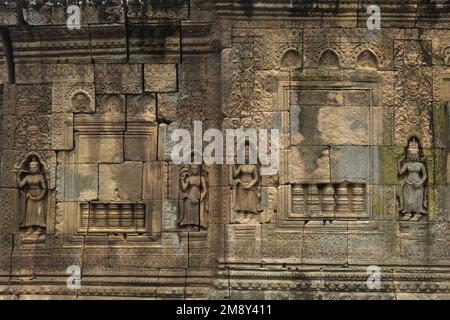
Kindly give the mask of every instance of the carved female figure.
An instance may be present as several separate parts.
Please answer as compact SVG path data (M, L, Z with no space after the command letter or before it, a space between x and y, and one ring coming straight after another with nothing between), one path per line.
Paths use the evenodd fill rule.
M19 227L26 230L26 235L33 235L38 237L45 232L46 227L47 203L46 205L47 189L47 184L42 165L36 156L31 156L24 164L25 168L22 168L18 178L18 188L22 190L21 199L21 213Z
M205 176L202 174L200 165L192 165L189 167L185 167L181 170L180 187L180 195L178 225L181 227L186 227L194 229L198 227L206 229L207 227L207 182Z
M260 205L259 182L259 169L257 164L251 164L249 160L249 147L247 144L246 148L245 163L236 165L233 169L233 173L232 173L234 185L236 186L235 193L235 197L234 210L241 216L240 220L244 223L248 222L252 219L252 215L256 214L261 211Z
M413 134L408 140L405 150L405 157L399 160L398 165L398 174L400 182L400 191L398 195L399 209L401 216L402 214L401 220L419 221L422 217L422 216L427 214L427 188L426 184L427 180L427 173L425 165L425 158L421 147L419 138Z

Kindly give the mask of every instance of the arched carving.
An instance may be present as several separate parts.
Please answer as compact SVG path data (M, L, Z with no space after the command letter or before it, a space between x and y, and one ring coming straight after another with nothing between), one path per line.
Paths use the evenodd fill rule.
M281 68L286 69L296 69L301 67L301 63L302 63L301 59L301 55L299 51L294 48L290 48L285 51L284 52L282 56L281 55L280 64Z
M446 66L450 66L450 47L448 47L444 49L443 53L443 57L444 63Z
M352 51L351 58L353 62L351 63L356 63L356 66L360 67L358 59L359 60L365 58L372 57L369 55L371 55L375 62L376 60L377 67L378 69L382 67L385 63L386 58L382 51L379 47L372 43L362 43L354 48Z
M72 95L71 99L72 109L75 112L87 112L92 111L91 104L92 106L93 100L90 96L86 91L80 89L80 90L75 91Z
M321 53L319 57L318 64L319 68L325 68L338 69L340 65L340 62L338 54L333 50L331 49L327 49Z
M358 68L360 68L379 69L379 64L380 64L377 56L374 52L369 49L365 49L359 53L356 60L356 64Z
M126 111L124 110L125 106L124 101L122 97L118 95L112 95L110 96L105 96L103 101L104 102L100 104L98 108L98 112L108 114L122 114Z

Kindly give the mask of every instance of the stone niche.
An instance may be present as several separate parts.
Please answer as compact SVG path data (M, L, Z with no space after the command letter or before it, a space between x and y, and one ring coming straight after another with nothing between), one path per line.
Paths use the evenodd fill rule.
M143 190L156 192L164 183L165 179L148 179L149 164L154 163L157 157L157 125L155 121L156 105L156 98L154 94L139 94L125 86L130 94L115 94L122 91L109 84L112 93L95 95L95 113L81 112L75 113L73 119L73 150L66 150L59 158L59 176L64 177L57 196L61 202L59 206L62 223L62 232L69 235L69 243L79 244L78 236L87 235L94 238L94 244L101 237L109 235L114 237L119 234L127 235L127 242L118 241L117 245L122 246L145 245L145 238L148 245L154 245L154 241L160 236L161 226L161 191L158 198L146 196ZM108 92L107 85L99 91ZM71 91L78 92L78 88ZM101 69L100 74L105 71Z
M335 82L328 85L306 80L291 82L279 81L278 106L281 112L287 112L288 116L282 117L280 125L282 130L290 133L286 148L280 151L280 184L278 198L279 205L278 218L279 225L293 226L307 220L343 220L366 219L371 218L371 202L370 193L377 181L378 170L371 165L378 155L375 146L382 138L380 118L381 107L377 103L378 83L369 81L363 85L359 83L352 84Z

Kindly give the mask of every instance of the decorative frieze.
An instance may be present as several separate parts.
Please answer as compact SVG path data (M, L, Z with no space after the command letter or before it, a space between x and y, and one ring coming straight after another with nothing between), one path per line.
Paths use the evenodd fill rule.
M159 92L164 93L177 91L177 70L176 65L172 64L145 64L144 67L145 89L146 92Z
M97 94L120 94L129 93L127 94L136 93L142 93L142 64L114 64L110 63L108 64L95 64L95 74L96 78L95 85Z

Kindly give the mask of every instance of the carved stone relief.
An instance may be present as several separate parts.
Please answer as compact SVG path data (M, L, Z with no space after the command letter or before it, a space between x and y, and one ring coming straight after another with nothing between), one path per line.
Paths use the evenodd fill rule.
M423 153L419 138L414 135L408 139L403 158L398 161L398 173L400 185L399 192L397 197L400 216L400 220L411 221L418 221L427 215L428 199L428 191L427 180L428 178L426 164L426 160Z
M16 122L16 126L14 132L14 148L17 149L40 150L46 150L50 149L51 143L51 136L49 122L49 118L44 116L30 116L28 117L22 117Z
M94 201L89 203L81 203L80 210L79 232L91 234L100 233L122 233L126 234L131 233L136 233L138 234L146 232L146 214L147 212L145 203L102 202L98 202Z
M127 121L137 122L142 121L151 122L155 122L156 118L156 98L154 94L146 94L142 95L133 96L127 95Z
M358 67L362 68L377 69L379 68L379 63L376 56L372 52L368 50L364 50L358 55L357 59L357 63Z
M283 54L280 61L280 65L282 68L289 69L295 69L301 67L301 55L300 53L297 49L291 48L287 50L283 53Z
M321 53L318 63L319 67L322 68L339 69L340 63L338 54L332 50L328 49Z
M400 144L407 139L409 134L415 131L420 133L422 138L421 140L424 146L431 146L432 142L432 133L430 129L432 125L433 102L433 87L432 72L430 67L431 63L431 45L430 41L405 40L405 41L395 41L396 49L394 59L394 64L396 71L395 89L397 93L395 116L395 131L394 131L396 143Z
M65 113L69 112L78 113L91 113L95 112L95 88L94 84L82 83L76 83L74 84L53 84L52 89L52 111L58 113Z
M16 84L4 83L0 136L0 272L10 276L0 288L0 296L19 298L35 297L94 298L110 297L175 298L290 298L448 298L449 235L448 190L448 123L445 104L450 98L450 45L445 15L435 14L434 6L390 3L383 7L382 30L367 31L367 14L359 2L341 1L222 1L188 0L122 1L81 1L82 29L67 30L64 1L24 1L23 22L15 3L0 3L0 27L10 31ZM264 164L177 165L172 162L173 131L182 128L192 133L193 121L202 121L204 129L280 129L279 169L273 176L262 175ZM81 290L71 292L63 281L67 266L78 264L90 281L83 281ZM367 290L365 265L379 265L383 270L382 290ZM52 286L41 287L50 278Z
M233 205L232 209L237 215L232 221L232 223L259 223L261 220L260 214L263 210L261 207L261 177L259 164L253 164L248 160L251 159L250 152L251 147L246 144L245 151L245 164L235 164L230 167L230 181L233 191L233 196L232 200Z
M208 225L208 197L207 172L203 166L192 164L194 165L186 166L180 169L180 185L179 203L177 224L181 229L196 230L206 229Z
M143 89L142 70L142 64L96 64L95 67L96 80L95 85L97 94L111 94L134 93L141 93Z
M145 89L146 92L172 92L177 91L177 70L176 65L172 64L145 64L144 67Z
M45 174L45 164L42 163L38 155L34 153L30 153L22 162L18 174L18 187L21 191L20 196L20 208L19 227L25 236L23 240L37 241L46 233L48 209L49 208L48 183Z

